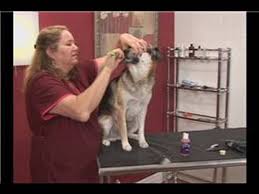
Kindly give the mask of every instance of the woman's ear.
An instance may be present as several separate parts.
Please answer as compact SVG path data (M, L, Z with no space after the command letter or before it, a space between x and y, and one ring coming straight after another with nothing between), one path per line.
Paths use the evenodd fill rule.
M46 54L52 59L54 59L54 53L52 49L51 48L47 48L46 50Z

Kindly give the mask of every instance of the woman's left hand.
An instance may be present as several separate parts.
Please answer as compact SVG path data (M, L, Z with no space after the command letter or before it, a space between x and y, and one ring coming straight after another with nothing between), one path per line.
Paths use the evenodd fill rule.
M124 33L120 35L120 43L122 47L123 50L129 47L131 47L134 51L134 52L138 54L139 53L145 52L147 49L148 44L147 43L145 40L141 39L139 39L130 34L126 33Z

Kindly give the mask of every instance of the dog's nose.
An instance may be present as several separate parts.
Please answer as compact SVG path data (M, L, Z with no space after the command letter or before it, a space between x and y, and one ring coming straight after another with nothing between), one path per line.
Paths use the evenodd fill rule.
M134 56L134 57L129 58L125 58L125 60L124 60L126 64L128 63L133 64L135 64L139 63L139 58Z

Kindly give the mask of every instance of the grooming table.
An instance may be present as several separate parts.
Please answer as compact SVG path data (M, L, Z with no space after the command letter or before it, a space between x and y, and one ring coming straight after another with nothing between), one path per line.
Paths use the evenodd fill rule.
M225 144L226 140L246 141L246 128L230 128L222 129L217 128L198 131L188 131L191 142L191 152L189 156L184 156L180 155L180 149L182 134L183 132L147 134L146 139L149 144L149 148L144 149L139 147L137 141L130 139L129 141L132 146L132 151L128 152L122 150L120 141L112 142L110 146L103 146L101 153L98 157L97 160L99 171L100 181L101 183L110 182L110 177L114 175L122 175L145 172L163 172L167 171L176 172L184 170L215 168L223 167L222 182L225 182L226 174L226 167L246 165L246 154L228 148ZM218 151L207 151L206 149L213 144L219 144L220 148L227 150L225 155L220 155Z

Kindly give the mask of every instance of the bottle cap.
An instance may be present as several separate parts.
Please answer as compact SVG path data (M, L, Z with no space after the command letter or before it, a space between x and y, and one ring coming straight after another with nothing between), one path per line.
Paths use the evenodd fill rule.
M189 139L189 134L187 133L183 133L183 139Z
M226 155L226 150L219 150L220 155Z

